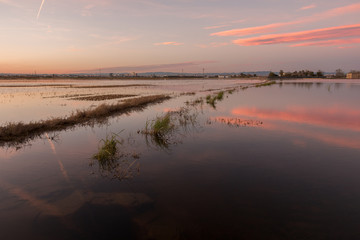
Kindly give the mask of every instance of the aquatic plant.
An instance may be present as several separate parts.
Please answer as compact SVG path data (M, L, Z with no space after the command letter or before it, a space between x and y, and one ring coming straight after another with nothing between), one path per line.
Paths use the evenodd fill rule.
M208 104L214 108L216 108L216 104L215 106L216 101L216 97L211 97L209 94L206 99L207 101L206 100L207 104Z
M224 91L221 91L219 92L215 95L214 96L208 95L206 97L206 102L215 109L216 107L216 101L220 101L223 100L224 96Z
M224 94L224 93L225 92L221 91L217 94L216 99L219 100L223 100Z
M103 144L99 148L98 153L94 154L92 158L97 161L90 163L90 166L98 165L101 176L109 177L120 180L130 179L140 172L139 165L136 160L140 158L140 155L137 153L127 153L128 149L125 146L119 150L119 146L123 146L125 141L119 137L119 135L114 133L110 136L108 136L99 142Z
M145 127L142 131L138 131L138 133L141 133L146 136L146 141L148 145L151 143L154 145L163 149L168 149L170 145L180 142L180 138L190 131L191 128L196 129L196 123L197 113L193 113L187 108L181 108L177 111L171 111L161 116L155 117L157 118L151 121L147 121Z
M161 117L157 117L153 125L152 123L151 129L154 135L165 135L172 131L174 129L174 125L171 123L170 114L171 113L167 113L166 115Z
M110 137L106 137L106 139L101 139L103 140L99 141L103 143L101 147L99 149L98 153L94 154L93 157L95 159L99 161L100 162L105 162L107 161L115 158L117 153L117 143L121 144L123 143L116 139L117 135L113 135Z

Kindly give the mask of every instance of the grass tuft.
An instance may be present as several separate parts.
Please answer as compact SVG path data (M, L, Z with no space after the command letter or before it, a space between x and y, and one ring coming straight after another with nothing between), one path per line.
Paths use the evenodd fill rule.
M99 161L100 163L100 164L105 162L109 160L111 160L115 158L118 150L117 149L117 144L120 143L121 145L121 142L116 139L116 135L112 135L109 139L109 137L105 137L107 138L100 141L104 143L103 144L99 149L98 153L94 154L93 157L95 159Z

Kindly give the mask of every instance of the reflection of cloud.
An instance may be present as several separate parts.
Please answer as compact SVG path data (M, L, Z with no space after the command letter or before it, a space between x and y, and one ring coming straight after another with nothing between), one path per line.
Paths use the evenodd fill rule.
M313 30L297 32L289 33L277 34L265 35L257 37L247 38L235 40L232 42L238 45L245 46L265 45L272 44L288 43L301 42L323 40L329 40L339 38L360 36L360 23L355 25L350 25L334 27Z
M339 136L337 133L336 135L332 134L316 132L303 129L284 127L283 125L277 124L265 124L263 129L274 131L281 131L289 133L295 134L298 136L302 136L307 138L314 139L323 143L339 147L343 147L356 149L360 149L360 140L358 137L344 136ZM306 143L302 143L303 147L304 147ZM295 144L300 142L294 142L294 144Z
M237 118L231 117L222 117L218 116L220 117L214 117L210 118L211 123L212 122L216 122L225 124L229 126L236 127L247 127L245 126L254 127L258 127L262 125L263 123L263 122L256 120L249 120Z
M70 182L67 172L61 160L57 154L55 146L52 140L48 135L46 132L46 136L52 150L54 155L56 156L60 169L60 170L62 173L64 177L67 182Z
M14 149L15 150L7 151L9 150L2 148L4 147L0 147L0 159L3 160L9 160L20 154L20 152Z
M71 194L51 203L47 201L37 197L33 194L24 190L20 187L11 184L4 181L0 179L0 188L21 199L27 202L34 207L39 210L43 214L52 216L56 216L60 217L69 215L74 213L87 203L99 205L119 205L125 207L137 207L146 204L153 202L151 198L145 194L141 193L94 193L90 192L84 193L77 191L72 192Z
M21 188L10 184L4 181L0 180L0 188L1 188L16 196L25 201L29 202L31 205L40 210L45 214L57 216L61 215L61 211L56 207L54 205L50 204L45 201L38 198L27 192Z
M124 72L141 71L139 72L146 71L159 71L174 68L179 68L195 66L203 65L204 64L215 63L215 61L194 61L192 62L188 62L169 64L158 64L150 65L130 66L124 66L109 68L102 68L103 73L104 72ZM98 69L89 69L91 70L86 70L76 71L79 72L97 72L100 70Z
M235 115L239 115L251 117L256 117L265 120L276 120L308 124L328 127L344 129L348 129L354 131L360 131L360 111L358 110L347 109L342 107L322 108L314 108L312 109L296 107L293 107L285 111L271 110L266 109L266 110L254 108L238 108L233 110L232 113Z

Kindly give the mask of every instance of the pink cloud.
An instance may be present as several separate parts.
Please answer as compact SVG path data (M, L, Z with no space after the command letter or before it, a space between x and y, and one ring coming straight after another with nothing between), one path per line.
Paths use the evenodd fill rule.
M235 29L224 31L212 33L211 36L243 36L255 34L260 34L269 33L287 26L295 25L305 23L314 22L325 19L339 16L347 14L359 12L360 10L360 3L356 3L342 7L335 8L321 13L315 14L311 16L298 19L293 21L285 22L274 23L261 26L245 28ZM309 5L302 8L310 7L313 5Z
M308 46L327 46L340 45L355 44L360 43L360 38L351 38L349 39L337 39L333 40L319 41L302 43L291 45L291 47ZM344 48L346 47L342 47L340 48Z
M213 42L209 44L203 44L197 45L201 48L215 48L229 45L229 43L227 42Z
M275 23L262 26L246 28L238 29L234 29L226 31L212 33L211 36L243 36L262 33L267 33L278 29L285 26L292 25L298 23L298 21L293 21L295 22L279 23Z
M139 72L154 71L159 71L171 69L176 69L195 66L200 66L204 64L209 64L216 63L216 61L212 61L208 60L210 61L201 61L183 62L179 63L161 64L146 65L130 66L122 66L106 68L102 68L103 73L104 72L131 72L135 71ZM99 69L89 69L85 70L80 70L75 72L82 72L91 73L98 72Z
M327 11L323 13L319 14L319 16L326 17L332 17L339 16L351 13L360 11L360 3L357 3L353 4L342 7L335 8Z
M353 37L360 36L360 24L356 24L354 25L350 25L334 27L313 30L297 32L289 33L278 34L264 35L258 37L239 39L233 41L233 43L238 45L245 46L265 45L274 44L286 43L301 42L321 40L329 40L348 37Z
M160 43L155 43L153 44L158 46L161 45L168 45L179 46L184 44L185 43L173 42L162 42Z
M215 26L211 26L205 27L203 29L207 30L212 29L214 29L226 27L231 25L219 25Z
M306 10L318 7L315 5L317 4L310 4L312 5L305 6L299 9L302 10Z

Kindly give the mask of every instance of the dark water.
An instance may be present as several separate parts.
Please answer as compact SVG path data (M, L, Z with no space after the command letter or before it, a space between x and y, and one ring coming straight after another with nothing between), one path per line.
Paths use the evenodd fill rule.
M328 83L287 83L226 93L223 100L217 101L215 108L205 103L188 107L188 113L197 118L190 124L180 126L165 145L160 145L150 138L136 132L145 128L146 121L162 115L170 109L174 110L204 95L184 96L127 116L121 116L110 119L108 123L100 126L78 128L39 139L18 150L2 148L0 166L0 227L1 239L360 239L360 87L359 82L346 84ZM100 140L112 133L118 133L118 138L124 140L120 149L125 156L116 160L122 169L127 168L128 178L118 176L119 171L101 168L91 156L97 152Z

